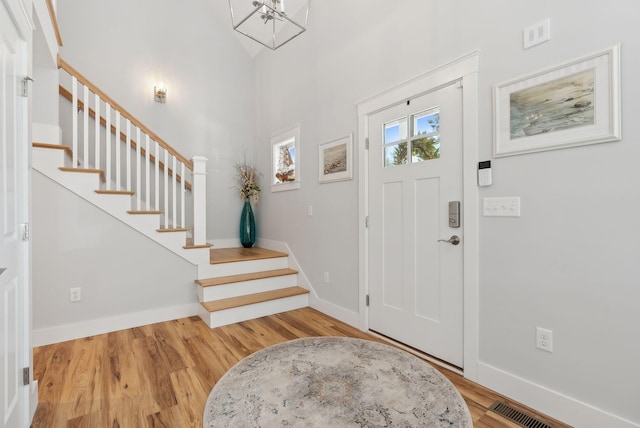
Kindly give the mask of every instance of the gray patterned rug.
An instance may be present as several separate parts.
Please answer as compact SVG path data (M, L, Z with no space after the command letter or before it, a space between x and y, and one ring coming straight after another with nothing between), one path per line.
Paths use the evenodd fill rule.
M355 427L473 427L469 411L462 397L449 380L427 363L410 354L383 344L365 340L335 337L318 337L291 340L254 353L236 364L215 385L208 398L203 417L203 427L325 427L332 428Z

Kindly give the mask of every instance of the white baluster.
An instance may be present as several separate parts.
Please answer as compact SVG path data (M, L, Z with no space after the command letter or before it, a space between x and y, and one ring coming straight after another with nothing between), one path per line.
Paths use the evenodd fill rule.
M83 168L89 168L89 109L89 89L87 86L83 85L83 144Z
M106 189L111 191L111 132L111 108L109 103L105 102L106 131L106 143L105 156L106 184Z
M94 147L94 166L96 169L100 169L100 135L101 131L100 114L100 98L96 93L94 96L95 103L94 104L95 118L94 125L95 123L95 128L94 132L95 136Z
M136 205L138 210L142 210L141 203L142 194L141 187L141 141L141 131L138 126L136 137Z
M77 87L77 78L72 76L72 167L77 169L78 163L78 110Z
M116 170L115 168L116 180L116 190L121 190L121 134L120 121L121 115L119 111L115 109L115 126L116 130L115 147L115 162Z
M193 213L193 245L202 245L206 244L206 223L207 219L206 210L206 166L207 158L200 156L194 156L192 159L193 166L192 185Z
M156 211L159 211L160 207L159 202L160 178L159 180L160 157L160 146L157 141L155 144L155 181L154 179L155 185L155 195L154 202Z
M150 137L147 133L146 137L145 152L145 195L144 193L146 204L147 210L151 210L150 183L150 159L151 155L150 148Z
M169 168L168 155L168 151L164 148L164 215L165 223L164 227L168 229L169 217L169 209L168 205L169 201L169 178L168 172Z
M182 162L180 162L181 169L180 196L181 213L180 218L180 227L185 229L185 194L186 196L185 187L186 187L185 182L186 181L185 176L185 164Z
M126 143L125 147L126 159L126 189L124 190L130 191L132 190L131 183L131 123L129 119L126 119Z
M173 183L172 188L173 193L172 204L172 209L173 219L172 224L173 228L176 228L177 222L177 193L178 189L177 184L177 166L176 162L177 162L176 156L172 156Z

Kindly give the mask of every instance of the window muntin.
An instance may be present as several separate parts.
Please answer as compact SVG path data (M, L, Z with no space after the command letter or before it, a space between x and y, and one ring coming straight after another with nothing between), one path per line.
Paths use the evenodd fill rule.
M383 146L384 154L384 167L411 164L440 158L440 116L439 107L435 107L383 124L384 142ZM411 156L407 156L410 151Z

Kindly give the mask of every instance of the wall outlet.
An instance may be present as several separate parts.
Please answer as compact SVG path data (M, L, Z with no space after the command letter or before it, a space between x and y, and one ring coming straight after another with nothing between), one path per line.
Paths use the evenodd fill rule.
M329 272L324 272L323 275L323 281L325 284L329 284L330 280Z
M81 288L77 287L79 288L70 288L69 293L69 298L70 302L76 302L81 301Z
M549 352L553 352L553 331L539 327L536 327L536 348Z

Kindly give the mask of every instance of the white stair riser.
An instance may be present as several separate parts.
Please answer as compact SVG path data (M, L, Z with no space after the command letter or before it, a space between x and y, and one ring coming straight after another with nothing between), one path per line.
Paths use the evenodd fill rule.
M32 151L32 163L33 167L40 170L45 169L56 169L61 166L65 166L66 155L64 151L55 149L49 149L34 147Z
M275 258L225 263L200 265L198 267L198 279L202 279L215 277L235 275L272 270L288 268L288 257L280 257Z
M80 195L88 195L92 193L95 194L95 190L100 188L100 179L99 174L93 173L65 172L58 169L58 172L53 172L53 176L49 176L59 183L64 180L63 186Z
M111 210L118 212L125 212L131 210L131 199L130 195L110 194L99 194L94 192L96 196L92 195L92 199L94 199L96 205L101 206L109 206Z
M210 313L200 304L199 315L210 328L218 327L270 315L302 308L308 306L309 301L307 293L301 295L248 305Z
M204 302L240 296L291 287L297 285L297 274L281 276L270 278L266 278L248 281L227 284L214 286L204 287L198 285L198 294L200 302Z

